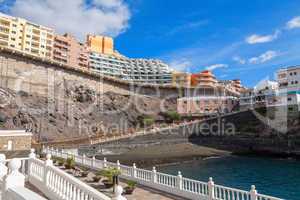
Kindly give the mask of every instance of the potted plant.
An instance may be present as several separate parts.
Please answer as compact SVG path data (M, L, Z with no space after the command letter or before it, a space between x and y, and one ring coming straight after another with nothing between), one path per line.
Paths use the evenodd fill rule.
M59 166L63 166L65 162L65 159L61 158L59 158L58 157L57 162Z
M75 161L74 157L69 157L71 158L67 158L65 165L64 165L66 169L74 169L75 165Z
M128 195L131 195L135 189L137 184L137 182L133 181L127 181L127 185L124 189L124 193Z
M106 179L102 181L106 188L110 188L114 186L118 181L117 182L118 177L121 173L121 171L116 168L108 168L103 170L99 173L106 178Z

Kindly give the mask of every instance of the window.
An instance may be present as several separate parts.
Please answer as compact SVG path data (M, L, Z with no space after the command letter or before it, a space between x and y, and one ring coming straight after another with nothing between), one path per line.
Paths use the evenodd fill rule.
M292 86L294 83L294 81L291 81Z
M17 40L15 38L11 38L12 42L13 41Z
M289 101L292 101L292 98L290 97L289 96L287 100Z
M294 75L297 75L297 72L294 72Z
M294 74L291 72L290 75L291 76Z
M295 81L295 84L298 84L298 81Z

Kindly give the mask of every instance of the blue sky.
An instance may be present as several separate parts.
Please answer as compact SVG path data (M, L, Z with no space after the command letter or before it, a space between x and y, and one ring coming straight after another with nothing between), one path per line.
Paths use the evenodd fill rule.
M259 81L268 77L273 80L275 71L281 67L293 65L300 65L300 17L300 0L254 0L248 1L226 0L190 0L186 1L178 0L130 0L126 1L116 0L66 0L62 2L58 0L0 0L1 4L0 8L2 12L28 18L42 24L51 26L60 32L69 31L82 38L86 31L102 34L112 35L115 39L115 46L122 53L130 57L158 58L168 63L176 69L191 72L198 72L205 69L212 69L219 79L229 79L240 78L245 85L252 86ZM38 8L47 8L45 13L35 12L33 4ZM63 4L64 11L49 2ZM66 15L69 21L59 20ZM78 29L74 28L77 24L81 24ZM61 18L52 17L53 13ZM32 5L24 9L25 4ZM81 12L81 15L76 18L76 14ZM76 10L73 14L71 10ZM69 28L66 24L71 24Z

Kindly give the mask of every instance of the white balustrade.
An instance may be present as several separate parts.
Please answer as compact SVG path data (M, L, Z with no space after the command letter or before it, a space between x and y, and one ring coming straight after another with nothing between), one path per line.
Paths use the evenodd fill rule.
M120 169L121 173L121 177L130 180L136 181L140 184L159 190L177 195L186 198L196 200L282 200L282 199L266 195L258 194L254 186L252 186L250 191L246 191L227 187L218 185L216 185L213 181L211 177L208 182L204 182L190 179L182 177L180 171L177 176L175 176L157 172L155 168L151 170L138 169L134 163L132 167L130 166L122 165L118 160L117 163L109 162L104 158L103 160L99 160L78 155L73 155L77 164L86 166L91 168L100 170L107 167L116 168ZM67 157L65 153L59 152L49 148L42 149L44 153L49 153L53 155L57 155L65 158Z
M51 199L62 200L69 200L78 199L91 200L89 199L98 200L107 200L111 199L107 197L93 188L89 186L77 179L61 170L56 167L45 164L48 163L37 159L29 159L29 181L36 187L44 193L47 197Z

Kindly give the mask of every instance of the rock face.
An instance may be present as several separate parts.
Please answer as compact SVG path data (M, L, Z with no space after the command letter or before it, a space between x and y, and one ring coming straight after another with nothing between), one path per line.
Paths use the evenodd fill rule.
M176 100L172 99L163 101L159 98L140 95L131 95L119 94L112 92L98 93L94 90L78 83L73 83L71 87L64 89L59 95L54 98L46 97L35 94L29 94L25 92L20 92L16 93L7 89L0 89L1 93L0 122L0 129L26 129L33 132L36 140L47 141L62 139L66 139L89 136L106 133L106 134L125 133L133 129L137 126L138 118L144 115L152 115L155 119L159 115L161 106L168 110L172 110L176 109Z
M13 54L7 53L0 51L0 89L0 122L0 128L5 129L27 129L32 131L36 140L45 141L86 137L98 134L109 133L122 133L132 131L137 124L141 116L149 115L154 118L159 117L158 113L163 110L176 110L176 98L179 94L176 88L163 87L158 88L133 84L127 84L106 78L101 78L71 70Z

